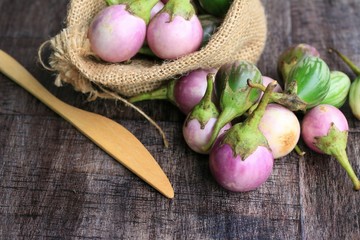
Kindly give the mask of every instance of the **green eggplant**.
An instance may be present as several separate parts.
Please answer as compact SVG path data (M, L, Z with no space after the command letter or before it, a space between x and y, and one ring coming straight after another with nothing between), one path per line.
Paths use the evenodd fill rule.
M349 95L349 104L352 112L355 117L359 120L360 120L360 76L358 76L351 84Z
M227 12L230 7L230 6L233 1L234 0L199 0L200 6L207 12L212 15L219 17L223 17Z
M308 44L302 43L291 46L284 51L283 51L280 56L279 56L277 65L279 74L284 81L286 80L288 75L290 71L303 57L308 56L320 57L320 55L316 48Z
M202 26L203 30L203 33L202 46L205 46L209 41L213 34L221 24L222 23L222 19L216 17L208 14L203 14L205 15L198 15L198 17Z
M340 71L331 71L330 74L330 87L328 92L326 96L321 102L320 104L327 104L332 105L338 108L342 107L346 101L347 98L349 93L351 82L349 77L344 73Z
M351 84L349 94L349 105L354 116L359 120L360 120L360 68L355 65L350 59L338 51L338 50L330 48L329 51L331 52L335 52L351 69L357 76L353 81Z
M285 82L284 91L287 92L291 92L294 90L290 87L294 86L294 82L296 82L296 92L297 96L307 104L306 108L308 109L313 107L319 104L326 96L329 90L330 86L330 71L328 66L321 58L312 56L305 56L292 68Z
M215 93L219 100L219 104L221 109L221 112L214 126L213 132L208 144L204 147L206 152L210 149L218 135L220 130L228 123L237 117L242 115L253 105L257 102L261 94L261 90L249 86L248 81L259 84L262 83L262 75L258 68L252 63L245 61L236 61L236 62L223 65L218 71L215 78Z

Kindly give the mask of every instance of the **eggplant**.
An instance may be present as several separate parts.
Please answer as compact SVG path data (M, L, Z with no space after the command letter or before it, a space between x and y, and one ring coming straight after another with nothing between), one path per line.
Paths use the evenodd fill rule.
M203 48L208 43L212 36L216 31L221 24L223 20L219 18L212 15L206 14L201 14L203 15L198 15L201 25L203 29L203 36L202 40L201 45ZM138 53L144 55L155 58L157 58L157 56L155 55L147 44L144 44Z
M203 14L205 15L199 15L198 17L202 26L203 30L203 33L202 46L205 46L209 41L212 36L220 25L221 25L222 21L221 19L214 16L207 14Z
M349 104L352 112L355 117L359 120L360 120L360 76L353 81L350 88L349 97Z
M357 76L353 81L351 84L349 94L349 105L354 116L359 120L360 120L360 68L355 65L350 59L337 50L335 49L330 48L329 51L331 52L335 52L350 68Z
M230 6L233 1L231 0L199 0L200 6L207 12L212 15L219 17L223 17L227 12L230 7Z
M338 108L342 107L346 101L347 98L349 93L351 82L349 77L344 73L340 71L331 71L330 76L330 87L328 92L326 96L321 102L321 104L328 104L334 106Z
M306 108L309 109L319 104L325 98L328 93L330 86L330 71L328 66L321 58L312 56L305 56L292 68L285 82L284 88L285 92L293 92L292 88L296 82L296 93L298 97L306 103Z
M276 86L275 81L268 85L262 98L255 111L248 116L245 121L236 124L227 131L219 136L209 154L209 164L210 170L215 180L223 187L228 190L236 192L246 192L254 190L260 186L268 179L272 172L274 164L274 158L270 147L266 138L259 128L259 125L264 114L269 100L270 94Z
M284 51L283 51L279 57L277 65L278 65L278 72L284 82L287 78L291 70L303 57L308 56L320 57L320 54L316 48L308 44L302 43L291 46Z
M252 63L245 61L237 61L235 62L226 64L221 67L218 71L215 78L215 94L218 98L221 111L208 144L204 150L207 151L211 148L219 133L220 129L237 117L241 116L252 106L257 102L261 95L261 90L249 86L248 83L250 81L254 83L262 83L262 75L259 69Z

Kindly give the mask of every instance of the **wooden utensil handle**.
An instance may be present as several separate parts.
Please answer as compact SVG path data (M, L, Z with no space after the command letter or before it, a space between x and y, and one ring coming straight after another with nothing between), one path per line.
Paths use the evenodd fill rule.
M4 73L8 77L21 86L38 99L54 111L65 119L70 120L67 112L75 110L73 107L63 102L50 93L43 85L31 75L32 74L13 58L2 50L0 50L0 61L4 63L0 65L0 71ZM6 66L6 67L1 66Z

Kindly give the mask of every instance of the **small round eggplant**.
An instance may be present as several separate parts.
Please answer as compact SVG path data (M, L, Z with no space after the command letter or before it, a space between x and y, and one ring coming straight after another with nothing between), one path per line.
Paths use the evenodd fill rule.
M331 71L330 76L330 87L328 92L325 98L322 100L320 104L327 104L332 105L338 108L342 107L346 101L347 98L349 93L351 83L350 79L345 73L338 71Z
M284 92L291 91L290 87L296 82L297 88L296 95L307 104L307 109L311 108L319 104L326 96L329 90L330 86L330 71L328 65L321 59L317 57L310 56L306 56L301 59L291 70L285 82L285 87Z
M215 124L219 115L216 105L212 101L214 74L210 73L207 78L207 87L206 92L204 96L201 100L192 110L188 115L184 123L183 128L183 135L186 142L189 147L196 152L202 154L206 154L209 152L203 150L204 147L208 142L210 138ZM232 126L229 122L220 130L219 135L226 131Z
M352 112L355 117L359 120L360 120L360 76L356 78L351 84L349 95L349 104Z
M205 14L203 15L199 15L198 17L201 23L203 29L203 33L202 46L204 46L208 43L212 36L216 31L221 24L222 22L222 20L218 18L211 15Z
M316 152L330 155L335 157L340 164L346 171L352 182L353 182L354 190L360 190L360 182L355 173L348 159L346 150L349 126L346 118L339 109L331 105L322 104L324 105L319 105L307 112L302 121L301 126L302 133L301 134L302 138L308 147Z
M199 0L200 5L204 10L210 14L218 17L222 17L227 13L230 6L232 2L232 0Z
M332 48L331 47L330 52L335 52L351 69L357 76L353 82L351 84L349 94L349 105L354 116L359 120L360 120L360 68L355 65L350 59L337 50Z
M156 56L162 59L176 59L196 51L200 48L203 36L203 30L200 22L196 14L193 5L187 0L169 0L161 11L152 18L147 28L147 35L146 39L149 47Z
M265 111L260 123L259 128L266 138L272 151L274 158L277 159L285 156L289 154L295 147L300 137L300 124L298 119L294 113L286 108L278 104L268 104Z
M267 88L264 95L255 111L243 122L236 124L218 138L210 152L209 159L209 166L214 179L223 187L231 191L240 192L253 191L266 181L271 174L273 169L274 159L267 141L265 137L258 127L266 107L269 100L269 94L275 87L275 83L270 83Z
M108 62L124 62L136 55L144 43L146 35L146 25L149 21L151 8L156 4L157 0L139 1L132 1L121 1L125 3L117 4L110 1L107 3L110 5L101 10L92 20L89 27L88 34L91 50L101 59Z
M127 100L132 103L147 100L168 100L180 109L183 113L187 115L191 111L194 106L200 102L206 91L207 85L207 75L210 73L214 73L217 71L214 69L199 69L192 71L178 79L171 80L168 84L164 85L159 88L152 91L143 93L132 97Z
M290 71L303 57L308 56L320 57L320 55L316 48L308 44L302 43L291 46L284 51L283 51L279 57L278 64L278 71L280 76L282 77L283 81L286 81L287 77L288 76Z

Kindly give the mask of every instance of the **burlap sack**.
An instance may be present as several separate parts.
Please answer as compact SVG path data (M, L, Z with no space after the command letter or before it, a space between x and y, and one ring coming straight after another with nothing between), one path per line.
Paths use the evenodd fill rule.
M95 60L92 55L87 37L88 27L92 19L100 10L106 6L104 0L71 0L68 8L67 27L56 36L50 40L52 51L49 61L51 68L57 72L56 84L60 85L64 82L72 84L76 90L89 94L93 97L103 96L97 86L105 87L126 98L137 94L155 89L172 77L180 75L199 68L217 68L226 63L238 60L246 60L256 63L262 52L265 44L267 31L265 12L260 0L234 0L232 5L222 24L213 36L207 45L198 51L173 61L165 61L156 63L150 60L135 59L129 64L110 64Z

